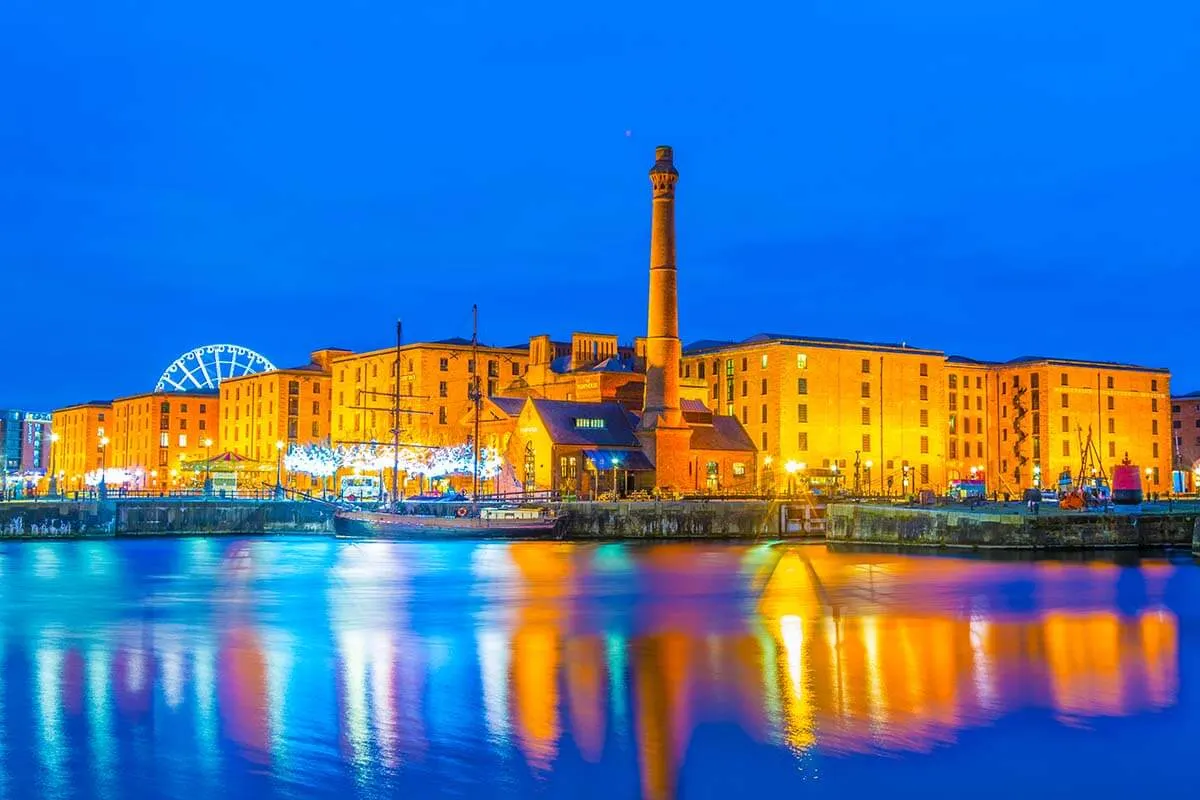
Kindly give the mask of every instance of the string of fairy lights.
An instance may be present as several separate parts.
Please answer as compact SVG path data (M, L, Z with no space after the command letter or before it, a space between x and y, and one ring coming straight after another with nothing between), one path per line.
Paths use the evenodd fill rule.
M374 445L332 446L317 444L291 445L282 462L286 470L321 478L333 476L341 469L352 469L369 472L391 469L395 463L401 472L413 477L440 478L456 475L471 475L474 468L474 448L469 444L430 448L400 447L397 456L393 446L382 444ZM481 479L491 479L500 474L503 462L498 452L487 447L480 450L479 475Z

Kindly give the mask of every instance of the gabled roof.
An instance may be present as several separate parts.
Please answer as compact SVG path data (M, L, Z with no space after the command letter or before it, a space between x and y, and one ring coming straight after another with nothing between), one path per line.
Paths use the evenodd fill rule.
M693 432L690 441L690 448L696 450L738 451L752 453L756 451L755 446L747 433L736 419L726 416L712 416L712 425L692 425Z
M519 397L491 396L487 399L510 417L515 417L519 416L527 399Z
M1164 367L1150 367L1125 363L1082 360L1041 356L1022 356L1002 363L1006 366L1019 366L1031 364L1045 364L1054 366L1081 367L1106 369L1143 371L1152 372L1169 373L1169 369Z
M535 399L530 399L532 404L554 444L636 447L641 445L634 432L634 418L617 402L589 403ZM579 427L575 424L577 419L600 420L603 427Z

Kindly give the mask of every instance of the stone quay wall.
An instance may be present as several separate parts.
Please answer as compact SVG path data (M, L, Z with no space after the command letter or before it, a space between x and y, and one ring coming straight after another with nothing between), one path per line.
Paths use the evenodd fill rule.
M571 540L608 539L652 540L675 539L753 539L779 536L781 515L779 503L763 501L665 501L661 502L577 502L556 505L555 511L565 516L559 536Z
M1145 512L1116 511L1030 514L981 510L957 510L854 504L840 504L829 507L828 543L889 545L899 547L952 547L1068 550L1073 549L1146 548L1183 546L1192 547L1200 515L1195 509Z
M207 500L110 499L102 501L57 501L13 502L0 504L0 538L88 538L133 535L179 535L266 534L280 532L306 532L323 533L332 531L332 509L322 504L299 501L234 500Z

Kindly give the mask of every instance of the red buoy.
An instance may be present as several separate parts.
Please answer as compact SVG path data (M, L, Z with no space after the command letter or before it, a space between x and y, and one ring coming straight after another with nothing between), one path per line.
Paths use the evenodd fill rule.
M1143 499L1143 492L1139 468L1135 465L1130 464L1127 453L1122 463L1113 468L1112 499L1113 504L1130 505L1136 505L1141 503Z

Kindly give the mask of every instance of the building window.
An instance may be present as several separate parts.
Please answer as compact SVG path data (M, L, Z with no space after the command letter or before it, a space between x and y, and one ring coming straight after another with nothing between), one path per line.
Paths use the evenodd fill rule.
M1151 392L1158 392L1158 381L1155 379L1151 379Z
M803 370L807 368L807 355L802 353L798 353L796 361L797 363L797 369Z
M1031 409L1040 409L1040 393L1037 389L1031 392Z
M1061 432L1065 433L1069 433L1070 429L1070 420L1068 416L1061 416Z
M319 422L313 421L311 424L311 435L314 439L319 438L320 434L320 427Z
M919 387L919 399L922 401L928 401L928 386L922 383Z
M953 435L957 433L957 414L949 414L948 417L948 427L949 433Z
M700 361L697 365L697 375L699 379L704 379L706 375L706 362Z
M199 430L203 431L206 430L206 420L201 419L198 424L199 428Z
M1173 413L1177 414L1181 412L1181 407L1179 404L1176 404L1172 405L1172 413Z
M180 430L187 430L187 424L188 420L185 418L181 418L179 421L179 426Z
M443 425L447 424L448 418L447 414L447 410L445 406L439 406L438 421L439 424Z
M741 409L741 420L743 425L748 424L748 406L743 405Z
M951 459L955 459L958 457L957 452L957 439L950 439L948 445L948 457Z
M744 380L741 383L741 397L748 397L748 381Z
M799 378L797 386L799 396L800 395L808 395L808 386L806 378Z
M734 363L732 359L726 359L725 364L725 373L726 377L731 377L734 373Z
M320 406L319 401L312 401L312 415L320 415Z
M870 359L865 358L861 360L861 372L864 374L870 374L871 368Z
M313 394L320 394L320 382L315 380L312 384Z
M929 423L929 415L927 409L921 409L919 412L919 421L920 427L928 427Z
M970 434L971 432L970 418L964 415L963 422L963 434Z
M714 383L712 387L712 398L715 400L719 400L720 395L719 388L719 383Z
M1040 414L1035 412L1032 416L1032 425L1031 432L1036 435L1040 433Z
M446 381L440 381L439 384L439 397L448 397L448 385Z
M948 376L948 387L951 389L957 389L957 376L953 374Z
M202 402L199 406L199 412L202 414L206 413L206 404Z
M1060 373L1060 386L1069 386L1068 379L1068 373Z
M862 434L861 448L863 452L871 452L871 436L868 432L868 434Z
M919 376L924 377L928 377L928 367L927 363L919 363Z
M1158 412L1158 402L1157 398L1151 398L1151 412Z
M187 435L182 433L178 435L178 446L181 448L187 448Z
M1159 457L1159 446L1157 442L1152 442L1152 457L1156 459ZM1157 480L1154 481L1157 483Z
M861 424L865 425L869 425L871 421L870 408L865 406L861 408L860 416L861 420Z
M489 360L487 364L487 373L488 377L496 378L499 377L499 362L494 360Z
M765 378L761 380L761 390L759 394L766 395L768 390L768 382Z
M1158 435L1158 420L1156 419L1151 421L1152 435Z
M808 423L808 411L807 404L799 404L797 408L797 417L798 423Z
M448 358L439 358L439 371L444 372L449 371L449 367Z
M1069 395L1064 393L1061 397L1061 405L1064 409L1069 407Z
M919 450L921 454L928 454L929 450L929 441L928 436L921 436L919 441L920 443L920 450Z
M736 477L744 477L746 473L746 465L741 462L734 462L732 465L732 474Z
M169 433L163 431L160 435L160 447L169 447Z
M294 396L299 395L299 389L300 389L298 381L289 381L288 386L288 392L289 396Z
M949 410L957 410L957 394L952 392L948 394L948 406Z
M798 433L798 450L805 453L808 449L808 433L803 431Z
M1111 396L1107 396L1107 410L1114 410L1115 405L1114 404L1114 397L1110 395Z
M761 423L767 423L768 408L766 404L761 405Z
M298 425L297 420L293 418L288 420L287 427L287 438L293 441L297 439L298 433ZM356 418L356 424L357 422L357 416Z
M1112 441L1108 441L1108 454L1110 458L1116 458L1116 444Z
M514 361L511 366L511 374L516 377L519 377L520 373L520 364Z
M298 415L298 411L299 401L298 397L288 397L288 414L292 416Z
M760 439L761 443L761 449L764 451L768 449L768 434L764 431L761 435ZM1157 447L1157 445L1154 446Z
M604 418L574 418L573 423L574 427L580 429L603 429L607 426Z
M1107 376L1107 381L1106 385L1108 389L1114 389L1114 380L1113 376Z
M870 382L861 382L861 398L870 398L871 394L870 388Z
M1070 457L1070 440L1064 439L1062 442L1062 457Z
M761 369L766 369L768 365L768 354L765 353L761 355L760 366Z

